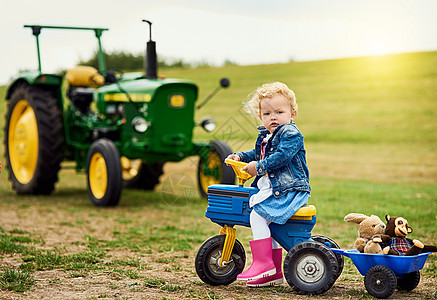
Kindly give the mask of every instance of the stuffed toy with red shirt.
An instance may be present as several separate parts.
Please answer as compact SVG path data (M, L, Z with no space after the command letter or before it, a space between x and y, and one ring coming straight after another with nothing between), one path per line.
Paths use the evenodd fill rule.
M402 217L391 217L387 214L385 218L387 222L386 227L385 234L380 234L374 237L375 239L379 237L382 241L381 245L383 249L383 254L388 255L405 255L407 256L416 255L422 252L437 252L437 246L425 245L418 240L413 240L406 238L407 234L412 233L413 229L408 225L408 221Z

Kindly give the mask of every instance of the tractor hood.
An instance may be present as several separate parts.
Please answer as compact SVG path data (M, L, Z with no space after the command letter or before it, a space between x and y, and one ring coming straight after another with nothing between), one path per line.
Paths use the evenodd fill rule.
M95 93L97 108L101 116L107 118L117 118L122 121L121 139L132 141L129 147L130 154L125 156L137 157L145 151L161 155L166 155L167 161L172 154L176 158L184 157L193 151L192 137L195 124L194 118L195 104L197 99L198 89L194 83L176 79L150 79L141 78L133 80L124 80L98 88ZM140 118L144 128L143 132L136 130L134 125Z
M182 92L190 89L190 94L194 93L195 96L194 103L197 99L198 89L195 83L188 81L176 79L165 79L151 80L142 78L134 80L128 80L129 76L127 73L126 80L121 79L118 84L111 84L101 87L96 91L97 95L97 103L98 109L103 108L105 102L112 101L117 102L122 101L145 102L152 102L155 96L159 90L168 87L172 87L177 94L178 89Z

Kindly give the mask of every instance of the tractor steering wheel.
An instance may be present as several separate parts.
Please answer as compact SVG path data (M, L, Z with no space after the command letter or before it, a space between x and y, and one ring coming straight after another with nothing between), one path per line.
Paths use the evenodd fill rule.
M233 169L235 173L238 178L239 184L241 186L243 186L245 182L249 179L253 177L253 176L241 169L247 165L247 163L230 159L225 159L225 163L228 165L230 165Z

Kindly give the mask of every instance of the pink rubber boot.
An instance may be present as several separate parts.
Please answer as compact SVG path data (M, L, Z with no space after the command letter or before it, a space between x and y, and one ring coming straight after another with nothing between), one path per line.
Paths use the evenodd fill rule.
M237 280L255 280L264 277L272 275L276 273L276 268L272 258L272 244L271 237L263 239L249 241L252 252L253 260L252 264L249 269L242 273L237 276Z
M246 285L250 287L261 287L270 286L283 283L283 275L281 265L282 267L282 248L277 248L279 249L273 249L272 252L272 256L274 264L276 268L276 274L266 277L260 278L256 280L252 280L248 281Z

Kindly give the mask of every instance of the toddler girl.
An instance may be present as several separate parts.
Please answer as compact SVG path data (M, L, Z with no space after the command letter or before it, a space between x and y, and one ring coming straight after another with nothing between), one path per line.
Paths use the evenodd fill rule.
M253 258L253 262L249 269L238 275L236 279L247 280L247 286L255 287L279 284L283 282L283 275L281 270L282 258L282 250L279 245L271 236L269 225L271 223L285 224L289 218L293 216L300 207L307 205L310 196L309 173L306 161L306 152L304 148L303 136L293 121L297 114L297 105L294 92L284 84L279 82L264 84L254 92L246 103L246 107L251 114L259 118L264 126L258 127L259 133L253 150L246 152L239 152L229 155L228 158L249 163L242 169L256 177L252 185L259 187L259 192L250 198L249 204L253 209L250 215L250 222L254 239L250 241Z

